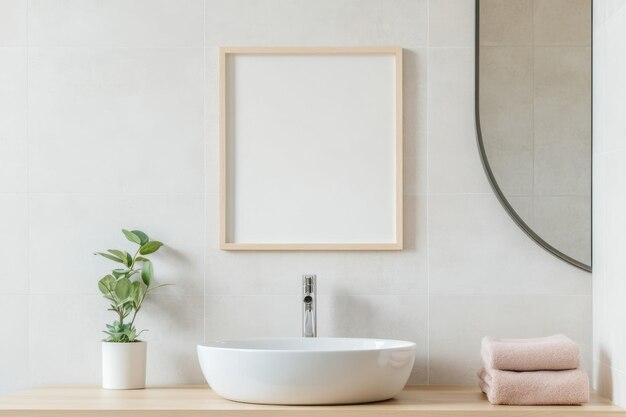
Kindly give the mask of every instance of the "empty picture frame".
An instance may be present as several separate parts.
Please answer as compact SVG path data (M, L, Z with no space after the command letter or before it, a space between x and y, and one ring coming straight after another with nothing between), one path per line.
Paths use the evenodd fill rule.
M397 47L224 47L220 52L220 248L227 250L401 250L402 245L402 49Z

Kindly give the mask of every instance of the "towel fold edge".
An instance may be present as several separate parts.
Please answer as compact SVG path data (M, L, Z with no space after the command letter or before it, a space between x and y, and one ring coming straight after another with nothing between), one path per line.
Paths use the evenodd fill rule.
M578 346L573 340L562 334L556 334L540 338L514 339L495 338L491 336L482 337L480 353L483 363L487 368L510 371L570 370L580 368L580 351Z

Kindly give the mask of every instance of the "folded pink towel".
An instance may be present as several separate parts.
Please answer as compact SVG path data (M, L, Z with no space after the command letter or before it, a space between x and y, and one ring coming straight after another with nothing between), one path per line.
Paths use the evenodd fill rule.
M483 368L479 373L479 386L486 395L490 403L495 404L522 405L571 405L587 403L589 399L589 383L587 373L581 369L558 371L541 371L523 372L505 371Z
M575 369L579 367L579 350L576 343L564 335L555 335L541 338L521 339L498 339L490 337L483 338L482 342L481 353L484 365L488 368L501 370L520 371L555 370Z

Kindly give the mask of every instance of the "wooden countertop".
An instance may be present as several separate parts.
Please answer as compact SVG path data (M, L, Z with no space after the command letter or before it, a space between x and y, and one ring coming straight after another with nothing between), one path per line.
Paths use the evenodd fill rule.
M594 394L589 404L581 406L494 406L489 404L477 388L465 386L409 386L394 399L382 402L359 405L329 406L286 406L258 405L232 402L219 397L205 385L186 386L161 386L138 390L122 391L106 390L91 386L59 386L35 388L0 397L0 417L54 417L77 416L89 417L102 416L145 417L197 417L201 416L274 417L288 416L327 417L335 416L356 417L432 416L443 417L468 416L476 417L493 416L505 417L580 416L596 417L606 415L626 417L626 412Z

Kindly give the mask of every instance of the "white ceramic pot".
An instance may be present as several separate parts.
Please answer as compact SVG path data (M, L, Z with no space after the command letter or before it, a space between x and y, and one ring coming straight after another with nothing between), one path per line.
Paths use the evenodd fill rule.
M119 343L102 342L102 386L106 389L145 389L147 344L146 342Z

